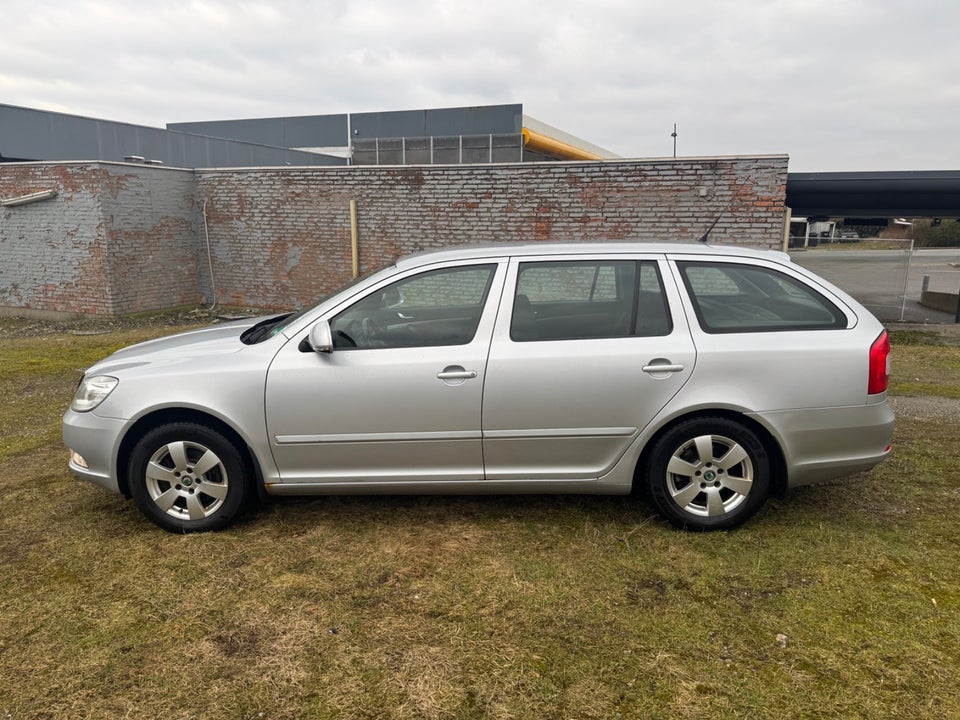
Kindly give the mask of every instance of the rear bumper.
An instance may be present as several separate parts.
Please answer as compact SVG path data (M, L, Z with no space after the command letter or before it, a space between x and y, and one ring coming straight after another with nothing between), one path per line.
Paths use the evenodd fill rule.
M751 415L777 435L784 453L788 470L787 487L795 487L823 482L869 470L890 455L894 424L894 414L888 401L884 398L881 402L859 406L767 412Z

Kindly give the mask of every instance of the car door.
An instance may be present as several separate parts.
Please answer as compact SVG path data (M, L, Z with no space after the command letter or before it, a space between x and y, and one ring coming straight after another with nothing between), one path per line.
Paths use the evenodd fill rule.
M390 483L434 483L439 481L483 479L483 466L480 415L487 352L507 263L489 259L413 270L379 284L359 299L338 307L321 319L330 323L334 347L332 353L314 353L305 342L306 330L280 350L269 370L266 385L266 421L271 444L282 482L328 485Z
M483 402L484 455L487 480L596 478L612 468L631 442L678 391L692 374L696 355L675 285L661 256L626 256L525 258L512 260L491 346Z

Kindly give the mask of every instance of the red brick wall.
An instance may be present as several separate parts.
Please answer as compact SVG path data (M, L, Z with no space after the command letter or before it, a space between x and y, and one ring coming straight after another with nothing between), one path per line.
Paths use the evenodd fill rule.
M57 197L28 205L0 208L0 307L29 310L112 315L194 303L201 299L197 276L195 179L193 172L105 163L31 163L0 165L0 198L8 199L43 190L56 189Z
M221 303L271 308L297 307L333 290L351 278L349 200L357 200L361 273L374 269L406 253L452 245L502 242L634 240L666 242L695 241L730 202L730 206L710 235L710 241L778 248L782 245L787 156L758 157L467 166L433 166L261 169L198 171L199 202L205 202L218 296ZM201 263L202 286L210 290L205 263Z
M29 309L104 314L112 311L106 279L109 275L104 242L105 234L100 203L101 169L94 165L6 165L0 165L0 198L9 199L46 190L57 190L55 198L24 206L0 208L0 306Z
M213 295L207 255L207 230L218 303L264 308L288 308L308 303L351 279L349 200L357 200L361 272L375 269L406 253L452 245L505 242L634 240L667 242L696 240L729 203L710 240L778 248L782 242L787 156L756 157L485 165L207 170L193 171L110 163L37 163L0 165L0 197L5 199L54 188L58 197L34 204L0 209L0 308L116 315L212 300Z

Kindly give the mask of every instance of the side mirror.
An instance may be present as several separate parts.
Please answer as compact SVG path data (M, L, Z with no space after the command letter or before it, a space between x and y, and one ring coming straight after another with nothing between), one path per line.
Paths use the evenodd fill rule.
M333 343L331 329L328 321L324 320L319 320L314 324L309 333L308 340L310 347L314 352L321 353L331 353L333 350Z

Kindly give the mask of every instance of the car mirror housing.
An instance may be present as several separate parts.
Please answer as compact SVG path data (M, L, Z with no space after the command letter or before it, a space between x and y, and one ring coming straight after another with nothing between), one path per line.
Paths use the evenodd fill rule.
M321 353L331 353L333 350L333 343L331 329L328 321L324 320L318 320L312 327L309 333L309 343L310 347L314 352Z

